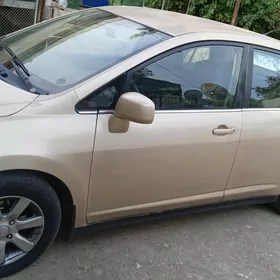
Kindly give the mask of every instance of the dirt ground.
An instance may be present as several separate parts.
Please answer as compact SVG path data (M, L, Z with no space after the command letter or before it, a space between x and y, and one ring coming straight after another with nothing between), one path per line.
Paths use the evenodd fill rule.
M224 280L228 279L233 280L247 279L252 280L275 280L280 279L280 217L264 205L255 207L224 210L186 216L182 217L107 230L98 233L77 237L69 244L59 241L50 248L37 263L18 274L6 279L15 280L34 279L46 280L57 279L144 280L148 279L163 280Z

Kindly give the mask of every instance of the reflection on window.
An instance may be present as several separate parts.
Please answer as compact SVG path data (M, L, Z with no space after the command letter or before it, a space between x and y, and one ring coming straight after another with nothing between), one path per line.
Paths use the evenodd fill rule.
M116 102L118 98L122 91L124 83L124 76L121 76L103 86L82 100L77 104L76 109L79 111L88 111L102 109L113 109Z
M147 96L154 101L157 109L195 109L232 108L238 81L240 69L242 53L242 48L238 47L224 46L209 46L189 49L182 52L178 52L159 60L136 72L133 76L130 82L130 90L139 92Z
M17 54L31 74L30 80L34 85L44 89L51 94L59 92L72 87L126 59L141 51L170 38L169 36L151 28L98 9L88 9L49 21L43 23L30 28L5 39L4 42Z
M199 48L188 49L190 50L186 51L186 55L185 62L188 62L195 63L199 61L208 60L209 58L209 47L197 47Z
M280 58L279 56L275 54L257 50L255 50L254 53L254 66L258 66L272 71L279 71L280 69Z
M251 96L250 103L250 107L255 108L280 108L280 55L275 55L277 54L256 50L254 52L254 57L253 74Z

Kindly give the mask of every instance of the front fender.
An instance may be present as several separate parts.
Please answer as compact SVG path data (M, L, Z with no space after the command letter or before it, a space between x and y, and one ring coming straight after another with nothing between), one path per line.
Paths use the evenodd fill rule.
M37 171L46 173L58 178L67 186L72 196L74 203L79 210L76 215L76 222L75 226L82 226L86 225L86 215L87 193L88 186L86 184L85 187L86 191L82 191L84 182L85 180L82 179L74 172L65 165L57 161L55 161L49 158L45 158L37 156L19 155L13 155L11 156L6 156L0 157L0 171L22 170Z
M74 203L77 207L76 226L82 226L86 225L86 214L87 200L89 188L89 180L93 151L93 146L97 117L96 115L78 115L75 110L75 105L79 100L74 91L66 93L59 95L40 96L31 104L16 114L8 117L0 118L0 130L1 134L0 143L0 171L13 170L17 169L41 171L52 175L63 181L70 191L72 195Z

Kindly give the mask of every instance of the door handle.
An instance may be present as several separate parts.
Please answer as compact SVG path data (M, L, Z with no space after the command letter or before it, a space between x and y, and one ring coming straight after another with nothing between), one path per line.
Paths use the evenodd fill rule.
M232 134L237 130L234 128L214 128L216 129L212 129L214 130L212 131L214 135L223 136L228 134Z

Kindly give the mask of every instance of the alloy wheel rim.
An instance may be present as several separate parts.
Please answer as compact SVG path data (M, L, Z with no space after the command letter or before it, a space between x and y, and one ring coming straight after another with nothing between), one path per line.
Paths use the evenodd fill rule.
M18 196L6 196L4 197L0 197L0 266L4 266L12 263L20 259L33 249L40 239L44 229L45 221L43 213L40 207L33 201L27 198Z

